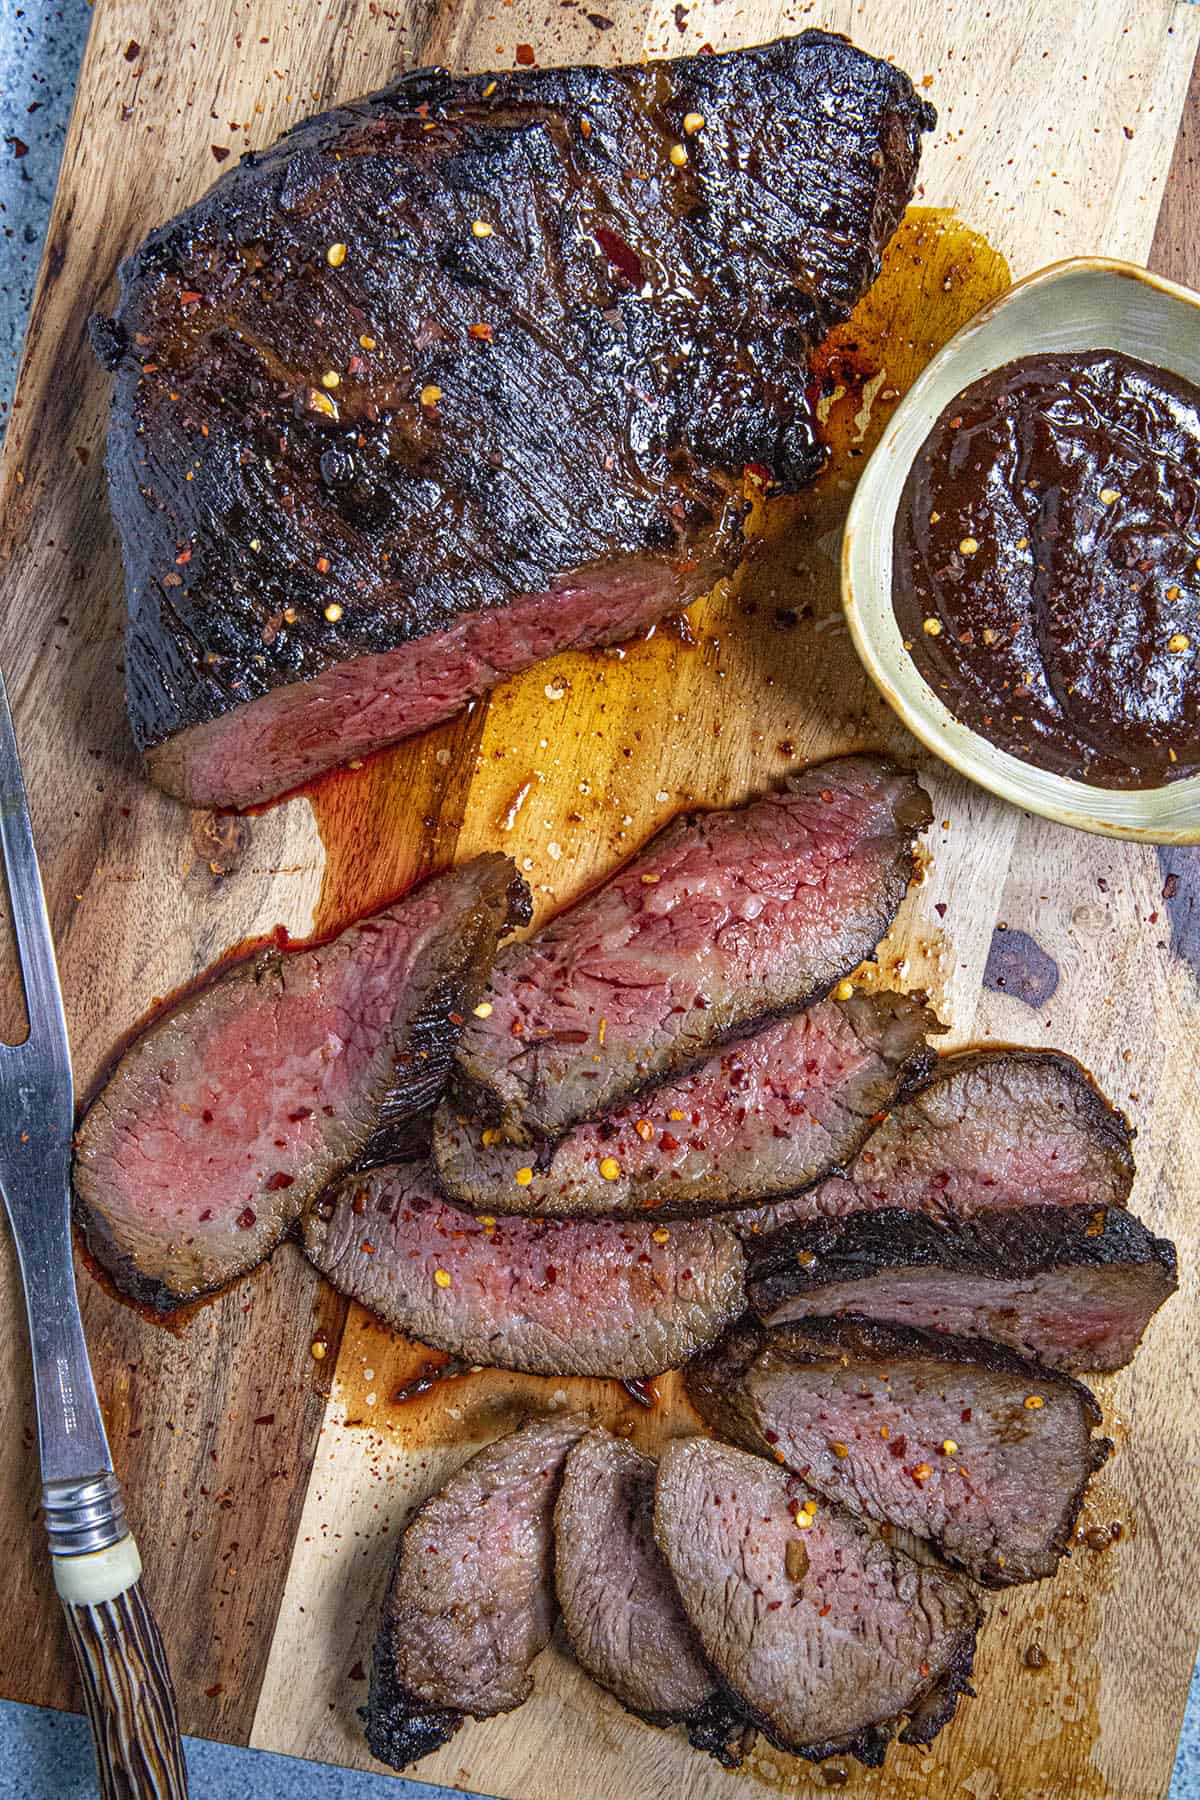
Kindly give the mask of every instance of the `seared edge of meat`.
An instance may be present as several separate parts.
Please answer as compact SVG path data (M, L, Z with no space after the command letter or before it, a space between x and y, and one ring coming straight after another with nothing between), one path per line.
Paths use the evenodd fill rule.
M750 1307L767 1326L809 1317L857 1314L917 1329L942 1331L934 1315L949 1308L966 1315L974 1305L979 1324L954 1333L989 1338L1054 1367L1109 1372L1127 1363L1155 1311L1178 1289L1176 1251L1172 1241L1154 1236L1124 1207L1030 1207L943 1222L899 1207L863 1212L836 1219L794 1223L748 1242ZM1136 1310L1124 1294L1128 1316L1123 1322L1110 1306L1107 1330L1079 1329L1072 1313L1061 1308L1044 1322L1032 1318L1039 1277L1129 1277L1139 1288ZM932 1281L939 1276L964 1280L961 1301L942 1301ZM908 1283L902 1298L871 1294L902 1277ZM1052 1287L1038 1310L1050 1314L1055 1293ZM1094 1307L1104 1315L1105 1296L1097 1291Z

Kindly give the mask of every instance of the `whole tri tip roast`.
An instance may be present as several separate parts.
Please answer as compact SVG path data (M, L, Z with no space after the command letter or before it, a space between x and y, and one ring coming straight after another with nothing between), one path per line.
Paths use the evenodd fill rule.
M904 1743L927 1744L952 1716L971 1674L980 1607L967 1580L944 1567L919 1563L847 1512L818 1502L801 1480L761 1458L702 1437L668 1444L660 1460L655 1503L655 1535L705 1657L768 1738L781 1748L816 1760L840 1752L878 1766L898 1726Z
M680 816L602 886L497 961L483 1016L469 1020L460 1045L450 1099L461 1115L491 1122L515 1142L530 1143L555 1137L582 1120L602 1116L638 1087L696 1065L726 1039L748 1035L772 1017L799 1010L823 997L873 951L895 915L913 872L915 838L932 818L928 797L912 773L880 757L851 756L808 767L776 791L740 807Z
M1109 1440L1093 1436L1101 1411L1088 1388L990 1343L920 1333L856 1319L803 1321L768 1333L742 1325L687 1371L687 1393L707 1422L730 1439L800 1474L813 1493L877 1524L896 1526L934 1544L947 1559L990 1587L1052 1576L1070 1541L1088 1481L1112 1449Z
M748 1721L743 1708L724 1690L703 1655L654 1536L655 1462L604 1429L593 1429L569 1453L555 1515L555 1585L569 1643L582 1669L632 1712L659 1727L683 1724L690 1742L731 1768L741 1763Z
M124 1291L164 1312L224 1285L262 1261L333 1178L359 1159L385 1151L407 1120L439 1095L464 1017L477 998L503 933L529 918L529 891L507 856L488 854L436 879L316 949L269 950L220 974L142 1033L123 1054L83 1119L77 1140L73 1179L90 1248Z
M545 1374L638 1379L665 1372L712 1343L745 1306L743 1251L736 1237L716 1221L698 1220L660 1228L646 1222L543 1221L473 1216L444 1201L428 1164L411 1162L351 1176L325 1196L300 1224L305 1254L336 1287L364 1305L392 1328L473 1364Z
M839 1220L792 1224L750 1241L750 1271L747 1284L751 1307L766 1325L856 1313L886 1323L991 1340L1059 1369L1110 1372L1129 1362L1155 1312L1177 1289L1176 1252L1172 1242L1153 1236L1137 1218L1119 1206L1019 1207L959 1221L937 1220L900 1208L861 1213Z
M444 1102L437 1115L433 1148L440 1182L457 1202L478 1210L552 1217L636 1218L652 1213L658 1220L710 1214L802 1191L848 1163L897 1098L927 1075L933 1058L925 1034L941 1029L928 1007L906 995L856 993L846 1000L830 1000L723 1047L692 1073L644 1092L598 1122L581 1124L554 1145L537 1145L533 1153L485 1129Z
M938 1058L927 1083L896 1108L869 1139L847 1172L778 1207L747 1209L728 1222L743 1235L772 1231L785 1223L839 1217L882 1208L900 1208L950 1223L978 1215L1028 1207L1123 1206L1133 1184L1132 1132L1124 1115L1109 1103L1080 1063L1056 1050L1005 1048L962 1052Z
M366 1716L366 1736L373 1756L399 1770L446 1743L468 1715L481 1720L520 1706L531 1693L530 1663L549 1640L555 1613L553 1582L553 1516L564 1459L588 1426L577 1414L537 1418L479 1451L419 1507L402 1535L376 1641Z
M811 478L822 460L805 394L809 352L867 289L914 187L921 137L936 119L901 71L819 31L755 48L614 69L515 70L462 76L416 70L379 93L309 120L223 176L204 199L153 233L123 266L117 316L92 323L97 353L116 374L107 468L127 578L126 684L131 725L155 781L196 806L246 806L449 716L504 677L564 648L616 643L703 594L740 556L743 470L754 464L785 492Z

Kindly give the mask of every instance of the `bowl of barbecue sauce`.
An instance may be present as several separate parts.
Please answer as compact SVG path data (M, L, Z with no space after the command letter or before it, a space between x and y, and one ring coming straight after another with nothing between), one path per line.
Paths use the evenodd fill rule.
M851 633L870 676L913 733L960 772L1015 804L1079 828L1155 842L1200 843L1200 297L1129 264L1080 258L1022 280L969 323L933 360L888 423L855 493L843 545L843 596Z

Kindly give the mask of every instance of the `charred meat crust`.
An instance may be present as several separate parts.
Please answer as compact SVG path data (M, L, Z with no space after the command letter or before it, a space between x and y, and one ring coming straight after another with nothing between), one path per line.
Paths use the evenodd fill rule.
M1031 1207L950 1226L902 1208L887 1208L837 1219L791 1224L754 1242L749 1249L751 1282L764 1284L752 1294L752 1305L770 1301L770 1278L787 1274L787 1293L798 1295L835 1283L864 1278L900 1263L917 1267L942 1267L969 1275L982 1271L1024 1280L1045 1266L1044 1235L1055 1232L1063 1260L1075 1266L1102 1268L1131 1261L1155 1264L1173 1285L1177 1278L1177 1256L1173 1241L1151 1235L1134 1215L1119 1208L1072 1208Z
M881 1361L917 1356L948 1365L969 1364L1020 1378L1031 1391L1056 1391L1074 1398L1090 1432L1103 1423L1102 1411L1091 1389L1072 1376L1049 1370L997 1344L882 1325L864 1317L850 1316L835 1320L813 1319L768 1330L747 1320L737 1324L715 1348L688 1364L684 1382L691 1402L714 1429L743 1448L773 1460L780 1454L741 1406L740 1388L760 1355L772 1348L797 1367L820 1366L832 1353ZM1108 1438L1091 1436L1077 1485L1066 1494L1046 1549L1057 1563L1068 1550L1089 1481L1115 1448ZM986 1587L1004 1587L1015 1578L999 1569L971 1569L972 1576Z
M658 573L658 613L703 593L741 554L742 469L756 463L786 492L811 478L822 460L805 396L808 353L868 287L913 188L922 136L936 120L902 72L825 33L809 32L758 47L618 69L509 70L463 76L416 70L383 91L301 123L264 154L250 153L198 203L152 234L122 267L118 315L91 328L98 356L117 372L107 471L128 576L127 693L135 741L147 749L279 690L544 595L551 611L563 583L595 584L595 622L575 642L612 642L610 582L630 560ZM451 679L439 718L540 652L499 641L480 681ZM707 119L679 167L668 156L693 108ZM181 779L168 756L157 771L169 785ZM258 797L282 791L265 768ZM339 760L323 745L316 766Z
M466 1715L449 1708L430 1706L397 1681L393 1665L381 1639L376 1644L373 1655L368 1705L359 1709L370 1753L380 1762L401 1771L444 1746L462 1726Z
M714 1675L714 1693L704 1704L682 1719L669 1714L656 1714L625 1708L648 1723L664 1729L682 1725L691 1746L711 1756L726 1769L739 1769L744 1761L748 1739L753 1730L747 1709Z
M843 1286L862 1287L850 1303L836 1307L837 1315L872 1313L870 1282L902 1272L943 1273L969 1282L982 1310L989 1304L987 1288L994 1285L1002 1299L1006 1283L1027 1283L1046 1272L1146 1270L1157 1290L1145 1296L1142 1322L1177 1289L1177 1254L1173 1242L1151 1235L1135 1216L1120 1207L1021 1207L961 1221L942 1222L903 1208L886 1208L835 1219L790 1224L763 1237L747 1239L748 1271L747 1288L751 1309L769 1326L784 1307L803 1316L806 1300L827 1317L833 1309L821 1306L823 1292ZM1028 1348L1062 1366L1107 1371L1127 1360L1132 1348L1116 1360L1103 1354L1070 1354L1069 1331L1063 1330L1062 1349L1026 1336L1019 1297L1010 1305L1013 1337L1022 1336ZM913 1316L914 1328L935 1329L927 1317Z

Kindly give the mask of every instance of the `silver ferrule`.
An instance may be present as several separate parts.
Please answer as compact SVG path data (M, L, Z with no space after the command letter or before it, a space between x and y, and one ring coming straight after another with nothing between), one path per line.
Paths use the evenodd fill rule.
M120 1486L114 1473L108 1472L82 1481L49 1483L43 1486L42 1503L51 1552L57 1556L80 1556L107 1549L128 1535Z

